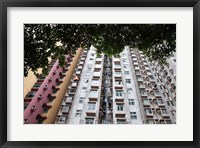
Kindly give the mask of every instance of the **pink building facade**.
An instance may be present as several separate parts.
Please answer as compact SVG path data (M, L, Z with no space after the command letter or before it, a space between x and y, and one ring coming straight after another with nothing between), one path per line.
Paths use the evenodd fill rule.
M59 66L58 60L54 59L50 62L49 67L49 73L47 76L38 78L36 83L35 84L32 88L30 92L28 93L24 99L24 124L36 124L41 123L45 120L46 116L43 116L43 114L48 112L48 111L51 107L51 102L56 98L54 94L59 90L59 85L63 82L62 80L64 76L65 76L71 61L72 61L73 56L66 55L66 64L64 68L59 67L58 64Z

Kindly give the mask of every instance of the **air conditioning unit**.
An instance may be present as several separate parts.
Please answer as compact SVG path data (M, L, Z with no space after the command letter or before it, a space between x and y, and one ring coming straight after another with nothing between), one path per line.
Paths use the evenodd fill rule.
M29 122L29 120L28 119L24 119L24 124L28 124Z
M56 74L56 70L54 70L53 72L54 76Z
M31 111L35 111L37 108L34 104L31 109Z
M48 89L48 85L45 85L44 88L46 91Z
M43 95L42 97L41 93L38 97L39 100L42 100Z
M51 82L53 78L51 76L49 79L49 82Z

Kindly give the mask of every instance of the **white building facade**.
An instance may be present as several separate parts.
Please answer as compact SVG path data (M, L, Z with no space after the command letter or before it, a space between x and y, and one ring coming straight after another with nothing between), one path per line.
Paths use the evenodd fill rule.
M175 95L176 81L176 67L174 63L175 58L168 59L168 64L164 70L168 71L168 75L165 77L162 73L156 74L160 69L157 63L148 62L141 51L127 47L125 49L117 56L110 57L103 54L97 55L95 48L85 49L82 54L74 73L71 83L67 91L59 112L57 121L54 123L61 124L172 124L176 123L176 99ZM162 86L165 85L170 82L169 86L163 89ZM169 95L165 94L166 88ZM159 76L162 80L160 82ZM158 68L156 69L156 64Z

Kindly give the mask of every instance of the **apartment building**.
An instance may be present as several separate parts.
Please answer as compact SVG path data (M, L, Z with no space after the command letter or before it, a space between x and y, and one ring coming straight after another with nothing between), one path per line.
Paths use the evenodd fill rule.
M83 49L79 48L76 53L75 55L66 55L66 64L63 68L59 67L58 63L59 64L57 59L52 59L49 64L49 72L47 76L41 76L37 78L32 76L32 75L27 77L24 86L26 90L29 82L33 85L30 91L25 94L24 101L24 124L39 124L43 123L50 124L54 123L58 113L59 108L66 91L67 86L69 85L69 81L70 81L76 65L82 51L82 50Z
M32 76L26 78L25 83L32 82L26 85L25 86L24 103L24 124L109 124L176 124L176 60L175 55L167 60L167 64L163 66L155 62L149 62L142 52L137 49L126 47L119 55L111 56L96 53L96 49L92 47L89 49L78 49L75 55L66 55L66 64L64 68L58 67L58 60L52 59L49 65L49 74L46 76L42 76L37 78Z
M138 92L140 93L140 101L143 117L143 123L146 124L171 124L175 123L175 121L172 116L174 116L173 115L169 107L166 96L163 94L158 79L158 75L155 70L155 69L149 61L145 58L143 53L137 49L132 49L132 48L128 51L130 51L131 56L130 56L133 62L132 66L135 72L134 78L135 77L136 79ZM164 79L163 76L159 75L161 79Z
M103 63L104 55L101 55L97 56L96 52L93 47L91 50L84 50L79 60L75 70L73 74L73 78L71 80L71 84L68 88L66 92L65 97L62 103L57 119L55 123L61 124L65 123L70 124L98 124L99 120L100 99L101 95L101 87L103 72L102 74L103 68Z
M132 62L130 58L129 60L129 55L127 47L126 47L124 51L118 56L113 57L112 63L113 67L112 69L113 77L112 76L113 82L113 120L114 124L142 124L142 117L140 108L139 103L139 97L138 93L136 89L137 85L134 79L133 78L134 72L132 68Z
M167 64L162 66L159 64L155 62L152 62L151 65L152 69L154 73L161 91L165 99L170 112L172 116L173 123L176 123L176 63L175 52L173 56L167 60Z
M174 80L176 67L171 65L169 69L167 64L165 70L171 72L169 75L171 79L171 81L167 78L168 81L163 80L167 77L161 73L157 74L155 66L159 64L149 62L145 57L142 52L136 49L125 47L124 51L117 56L110 57L103 54L97 55L95 48L87 49L83 51L74 71L69 86L66 91L64 98L55 122L57 124L171 124L176 123L176 114L174 113L176 109L175 105L176 99L174 95L176 94L175 90L176 84ZM170 88L167 87L166 90L172 92L171 88L173 88L173 92L166 94L162 88L166 84L161 82L171 82ZM162 81L158 80L158 77L161 77ZM176 59L172 58L172 62ZM169 64L171 64L169 58Z

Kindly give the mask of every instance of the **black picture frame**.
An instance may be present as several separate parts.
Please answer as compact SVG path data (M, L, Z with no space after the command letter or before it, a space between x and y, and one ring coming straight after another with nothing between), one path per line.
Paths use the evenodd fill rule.
M0 71L0 134L0 146L8 148L11 147L15 148L28 147L92 147L139 147L143 148L148 147L171 147L169 148L178 147L191 148L200 147L200 127L199 129L200 112L199 105L200 107L199 98L199 81L200 67L199 69L200 54L199 50L200 46L200 4L199 0L1 0L0 5L0 13L1 11L0 20ZM15 141L7 141L7 90L8 92L7 83L7 20L7 7L193 7L193 71L193 128L193 141L153 141L149 142L145 141L119 141L115 142L109 141L97 141L99 142L91 141L64 141L60 142L54 141Z

